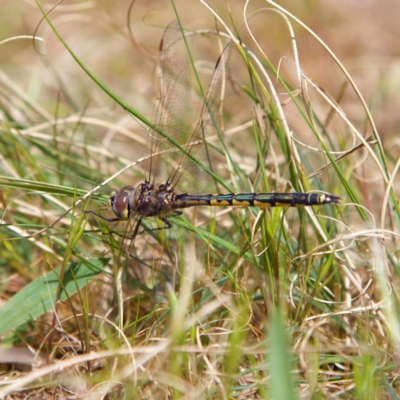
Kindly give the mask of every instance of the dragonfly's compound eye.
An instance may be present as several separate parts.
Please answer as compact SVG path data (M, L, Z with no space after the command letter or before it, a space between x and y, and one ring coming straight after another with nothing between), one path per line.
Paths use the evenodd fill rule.
M110 204L114 213L118 218L123 219L128 219L131 211L134 207L133 206L135 190L132 186L125 186L118 191L111 194L110 200Z
M127 218L128 216L128 196L126 192L125 191L121 191L111 198L111 203L113 211L117 217L122 218Z

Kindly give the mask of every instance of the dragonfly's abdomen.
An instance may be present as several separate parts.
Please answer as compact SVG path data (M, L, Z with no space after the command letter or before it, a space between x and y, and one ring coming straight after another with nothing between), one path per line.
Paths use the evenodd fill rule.
M197 195L182 194L174 196L173 207L175 209L196 206L223 206L246 207L252 206L259 207L296 207L338 203L340 198L329 194L317 193L239 193L237 194L219 194Z

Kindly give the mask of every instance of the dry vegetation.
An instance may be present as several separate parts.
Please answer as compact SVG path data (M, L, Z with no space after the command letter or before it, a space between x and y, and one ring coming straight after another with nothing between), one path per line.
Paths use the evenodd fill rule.
M0 398L92 398L194 399L399 398L400 301L398 172L399 162L399 4L395 0L359 2L319 0L281 1L279 6L269 1L203 3L193 0L172 3L164 1L63 1L44 20L38 3L0 0L0 241ZM133 240L121 239L132 223L108 224L83 210L90 209L111 217L106 205L111 189L143 180L143 164L136 161L146 154L146 120L151 118L155 95L154 82L158 44L164 28L179 15L200 81L193 80L192 100L184 131L193 129L212 70L229 32L245 44L253 68L250 80L246 69L238 67L238 82L247 87L227 102L230 115L223 127L224 152L214 163L214 176L207 176L209 185L186 178L182 185L196 191L323 191L341 196L342 204L301 209L195 209L171 218L172 229L144 231ZM156 219L147 219L144 228L162 227ZM47 12L52 6L39 2Z

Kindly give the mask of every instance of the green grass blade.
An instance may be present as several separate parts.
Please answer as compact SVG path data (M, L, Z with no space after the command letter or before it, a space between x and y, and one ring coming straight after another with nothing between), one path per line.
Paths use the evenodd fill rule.
M55 303L57 290L60 284L59 279L61 268L55 270L50 272L34 281L26 286L7 302L0 310L0 335L21 325L37 318L53 308ZM110 259L102 258L84 262L72 263L66 272L62 283L63 289L60 294L60 300L62 301L75 294L77 290L87 285L88 281L103 271L109 260Z

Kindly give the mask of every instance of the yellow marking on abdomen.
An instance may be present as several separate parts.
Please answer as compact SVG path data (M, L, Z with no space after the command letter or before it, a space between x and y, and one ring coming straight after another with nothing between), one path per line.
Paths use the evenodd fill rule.
M211 199L209 204L213 206L230 206L232 205L229 201L225 200Z

